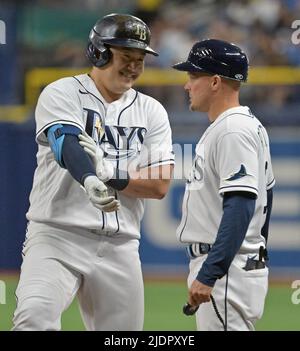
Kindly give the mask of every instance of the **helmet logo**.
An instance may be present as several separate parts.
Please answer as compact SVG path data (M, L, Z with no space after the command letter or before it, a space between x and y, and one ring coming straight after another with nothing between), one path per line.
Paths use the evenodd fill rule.
M235 74L235 78L239 80L242 80L243 79L243 75L241 74Z
M140 40L144 40L142 41L146 40L146 29L142 26L138 24L135 24L136 28L136 30L135 34L139 36Z
M210 56L212 53L211 49L208 49L204 47L200 47L202 48L197 48L196 52L194 52L194 54L200 57L203 57Z

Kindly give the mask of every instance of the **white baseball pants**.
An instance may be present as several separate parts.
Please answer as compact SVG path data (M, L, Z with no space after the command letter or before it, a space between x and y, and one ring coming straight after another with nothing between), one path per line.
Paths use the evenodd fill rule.
M61 330L61 315L68 307L76 295L78 296L81 314L87 330L142 330L144 317L144 291L140 260L138 251L139 241L120 235L113 237L95 234L83 229L68 228L68 230L50 225L35 223L30 222L23 252L24 256L19 283L16 291L17 305L13 321L13 330Z
M227 331L250 331L254 330L255 322L260 319L263 313L265 299L268 288L268 268L259 269L247 271L241 268L245 266L248 255L243 254L239 254L235 256L228 272L228 277L226 276L216 281L215 285L212 291L212 295L216 302L217 308L224 322L227 321ZM206 303L201 304L196 314L197 331L220 331L224 330L223 326L218 318L211 301ZM207 256L206 254L190 260L190 272L188 278L188 288L192 284Z

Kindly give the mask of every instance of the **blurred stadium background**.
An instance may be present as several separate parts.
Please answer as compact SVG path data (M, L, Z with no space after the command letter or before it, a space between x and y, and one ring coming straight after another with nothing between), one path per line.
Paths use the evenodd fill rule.
M300 330L300 305L292 304L292 282L300 279L300 50L300 36L292 26L295 20L300 20L300 0L219 0L147 0L63 0L30 0L26 1L0 0L0 229L0 278L6 285L6 305L0 300L0 330L8 330L11 325L11 315L14 309L14 291L21 262L21 249L25 233L28 198L31 187L37 147L34 140L34 108L38 95L45 85L61 77L85 72L90 68L84 53L89 30L98 18L112 12L130 13L138 16L148 23L152 32L152 47L160 53L159 58L147 57L145 73L139 81L136 88L158 99L168 111L175 144L196 143L208 124L207 117L188 112L187 98L183 92L182 86L186 75L170 70L171 64L185 59L193 42L202 38L218 38L237 43L248 53L251 65L249 83L243 88L241 103L249 106L267 128L270 136L274 170L277 181L269 243L271 288L268 296L264 318L258 325L260 330ZM184 181L176 178L172 184L169 194L163 201L148 201L142 229L141 254L146 283L146 330L194 330L194 321L181 316L181 306L186 298L185 282L188 262L183 249L176 243L175 230L180 218ZM82 327L74 304L64 319L64 330L78 330ZM177 153L177 168L182 164L181 154Z

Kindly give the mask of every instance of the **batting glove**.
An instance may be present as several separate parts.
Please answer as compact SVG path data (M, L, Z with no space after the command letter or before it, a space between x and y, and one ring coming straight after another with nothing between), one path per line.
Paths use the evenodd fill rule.
M87 177L84 181L84 188L93 206L102 211L107 212L111 212L119 210L120 206L120 201L116 200L114 196L108 196L107 188L99 178L92 175Z
M113 178L114 174L114 169L113 165L109 162L105 160L103 151L95 142L86 132L83 132L83 134L79 134L78 136L80 140L79 143L84 149L91 157L93 160L96 169L96 173L98 177L102 182L106 182Z

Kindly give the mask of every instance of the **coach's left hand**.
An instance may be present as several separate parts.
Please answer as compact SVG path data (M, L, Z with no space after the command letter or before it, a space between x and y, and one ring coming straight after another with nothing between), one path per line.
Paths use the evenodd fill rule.
M211 301L210 300L210 296L213 288L204 284L197 280L194 280L189 290L189 297L188 301L191 306L197 306L201 304L202 303Z

